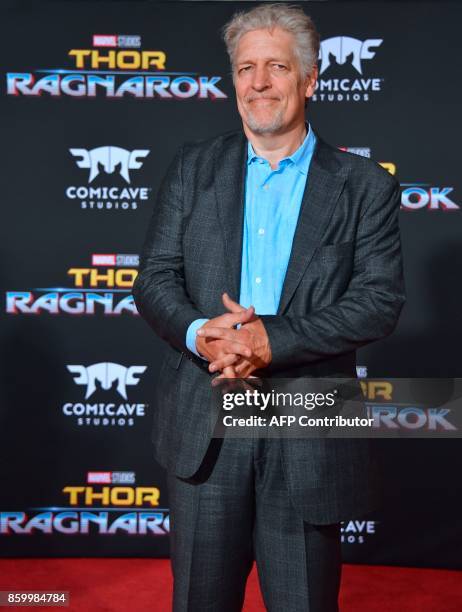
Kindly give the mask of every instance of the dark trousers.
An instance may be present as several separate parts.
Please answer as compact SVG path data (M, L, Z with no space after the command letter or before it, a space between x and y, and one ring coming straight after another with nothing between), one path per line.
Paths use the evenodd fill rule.
M173 612L236 612L242 609L247 578L255 557L265 606L269 612L336 612L341 570L340 525L314 526L303 521L291 503L284 478L279 439L226 439L213 439L199 471L188 480L168 474L168 489L170 502L171 558L174 581Z

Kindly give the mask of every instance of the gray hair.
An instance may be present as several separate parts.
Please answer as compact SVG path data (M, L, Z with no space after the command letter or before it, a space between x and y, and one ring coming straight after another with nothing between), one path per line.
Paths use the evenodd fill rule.
M241 37L248 32L259 29L266 29L272 31L276 26L292 34L295 40L294 51L299 63L300 72L303 79L310 72L317 63L319 52L320 38L312 19L298 6L281 3L261 4L251 10L236 12L223 29L223 37L230 59L234 78L234 62L236 50Z

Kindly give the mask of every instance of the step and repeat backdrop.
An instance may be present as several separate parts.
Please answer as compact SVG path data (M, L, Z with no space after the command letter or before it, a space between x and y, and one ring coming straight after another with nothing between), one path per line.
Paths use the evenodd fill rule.
M228 60L219 31L236 9L249 8L249 3L43 2L6 3L0 10L1 221L0 258L1 306L0 347L0 556L167 556L169 552L169 505L164 472L154 461L150 440L154 392L164 346L138 315L131 294L141 248L160 182L176 150L183 142L205 139L240 127ZM462 7L449 3L308 3L301 5L314 19L322 38L318 89L306 112L317 132L331 144L374 159L399 178L402 188L401 222L408 300L395 334L358 352L359 373L377 381L369 392L393 402L392 391L379 383L385 377L445 377L462 375L459 349L462 338L460 263L462 255L462 183L460 169L460 68ZM460 440L378 440L386 501L380 511L368 517L353 517L343 525L344 559L348 562L444 567L462 567ZM436 425L423 409L418 427ZM391 427L410 426L391 416Z

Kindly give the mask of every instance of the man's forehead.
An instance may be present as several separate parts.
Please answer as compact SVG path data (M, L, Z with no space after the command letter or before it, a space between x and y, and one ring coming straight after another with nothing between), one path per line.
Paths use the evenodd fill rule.
M236 51L236 60L240 62L247 61L257 58L261 58L269 60L280 59L290 60L293 56L293 37L290 33L275 27L272 31L263 29L250 31L243 35L239 41Z

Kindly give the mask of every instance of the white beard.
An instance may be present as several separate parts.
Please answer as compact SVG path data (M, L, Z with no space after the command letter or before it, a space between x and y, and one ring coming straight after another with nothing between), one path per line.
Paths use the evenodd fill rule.
M273 116L270 120L262 121L261 119L257 119L253 114L252 111L248 111L247 116L247 123L249 127L254 133L259 134L270 134L278 131L282 127L283 123L283 109L280 109L275 112Z

